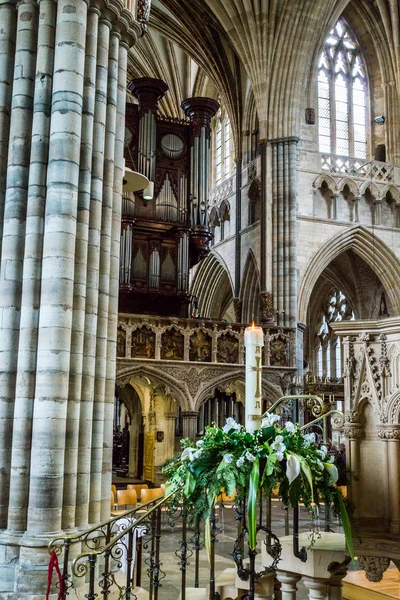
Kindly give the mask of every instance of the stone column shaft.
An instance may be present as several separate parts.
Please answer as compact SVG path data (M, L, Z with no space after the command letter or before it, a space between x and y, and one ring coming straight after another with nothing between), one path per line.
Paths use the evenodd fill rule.
M89 517L90 522L96 522L100 517L103 450L104 419L107 357L107 347L110 280L110 256L111 248L114 171L115 137L117 97L119 37L114 30L110 37L109 48L106 123L103 184L102 221L101 236L98 317L97 324L96 359L93 418L91 466L91 479Z
M281 591L281 600L296 600L297 590L297 583L301 580L301 575L295 573L277 570L276 574L276 578L281 584L280 593Z
M80 144L84 71L87 6L83 0L59 0L57 4L57 16L49 158L42 268L42 275L35 400L32 438L31 469L28 516L28 533L36 535L60 531L61 526L66 419L69 382L69 372L74 281L76 224L79 176Z
M0 104L1 108L0 113L0 258L1 256L1 249L6 182L9 139L9 132L11 109L12 87L15 52L16 30L16 19L17 13L15 5L10 3L0 4L0 22L2 25L0 31L0 71L1 75L0 84Z
M88 12L86 38L85 72L84 79L82 128L78 201L77 232L75 254L75 273L71 347L70 373L64 472L63 515L62 529L72 529L75 524L75 508L77 489L77 477L79 442L80 403L82 387L83 356L86 298L86 290L91 180L96 73L98 24L100 12L92 6Z
M309 600L329 600L328 580L322 579L306 577L302 579L309 592Z
M90 487L93 405L96 358L96 345L99 279L103 183L105 131L108 75L108 58L110 31L109 22L100 19L98 27L96 76L96 90L94 114L92 161L91 174L91 188L87 268L86 306L84 336L83 367L79 431L79 444L76 511L76 526L85 526L88 522Z
M273 251L273 292L274 310L279 324L296 328L297 320L297 148L298 138L291 137L271 140L272 148L272 184L273 206L272 210L274 242Z
M198 412L194 411L180 413L182 414L182 432L183 438L189 438L193 441L195 440L197 432L197 420Z
M389 484L390 500L390 528L392 533L400 533L400 491L399 487L400 473L400 430L395 430L399 437L388 441L389 465L388 471L390 474Z
M16 45L11 112L3 229L0 281L0 319L2 326L2 332L0 346L0 466L0 528L6 526L7 518L7 508L9 493L13 417L17 366L20 317L26 212L32 125L33 101L35 77L38 8L36 2L26 1L18 5Z
M35 391L37 347L40 301L41 272L46 193L46 180L49 145L55 35L56 9L56 0L41 0L40 5L32 133L31 152L29 173L23 278L18 356L18 369L16 385L13 432L13 438L8 525L8 531L24 531L26 527L29 487L29 477L33 408Z
M122 207L122 185L124 170L125 109L126 103L126 85L128 54L128 48L125 43L120 43L118 53L118 74L116 102L115 142L113 185L113 202L111 240L110 271L107 342L107 355L106 378L104 408L103 447L102 464L101 511L101 519L107 518L109 511L109 493L112 476L113 422L113 411L115 391L116 356L118 316L119 272L121 219Z

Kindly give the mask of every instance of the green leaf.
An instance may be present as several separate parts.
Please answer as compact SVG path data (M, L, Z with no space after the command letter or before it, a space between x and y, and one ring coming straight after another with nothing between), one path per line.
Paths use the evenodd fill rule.
M206 517L204 523L204 545L207 552L208 559L210 566L211 564L211 522L210 517Z
M350 556L353 561L354 559L354 552L351 527L349 516L343 499L341 491L337 489L338 500L341 514L341 518L343 526L346 542L347 548Z
M184 494L187 498L188 497L192 494L196 486L196 480L190 471L188 471L187 474L184 487Z
M250 550L255 550L257 543L257 496L259 481L259 460L258 458L253 462L253 466L250 475L248 497L248 526L249 546Z
M314 501L313 496L313 481L311 469L306 460L301 456L297 454L293 453L298 458L300 462L301 468L305 476L306 477L310 487L311 497L311 502L313 502Z
M263 441L263 442L267 441L271 439L275 436L275 427L271 426L270 427L262 428L261 431L261 438Z

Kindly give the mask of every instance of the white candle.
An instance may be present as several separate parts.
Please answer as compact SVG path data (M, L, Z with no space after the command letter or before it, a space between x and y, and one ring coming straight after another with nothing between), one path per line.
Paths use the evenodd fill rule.
M244 343L246 351L246 374L245 383L246 387L245 394L245 426L247 431L252 432L261 427L262 403L262 348L264 345L264 336L263 329L253 324L245 329L244 338Z

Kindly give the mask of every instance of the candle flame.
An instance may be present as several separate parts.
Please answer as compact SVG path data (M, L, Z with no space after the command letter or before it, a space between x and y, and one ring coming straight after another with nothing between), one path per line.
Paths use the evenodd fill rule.
M255 330L256 327L254 321L252 321L251 328L251 330Z

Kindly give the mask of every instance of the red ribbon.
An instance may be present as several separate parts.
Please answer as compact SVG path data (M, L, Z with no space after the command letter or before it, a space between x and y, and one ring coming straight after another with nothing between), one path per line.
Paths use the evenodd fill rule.
M59 586L59 590L57 600L62 600L63 590L63 584L62 575L60 569L56 552L52 550L50 558L48 569L48 583L47 587L46 600L49 600L51 584L52 584L53 571L55 568L58 578Z

